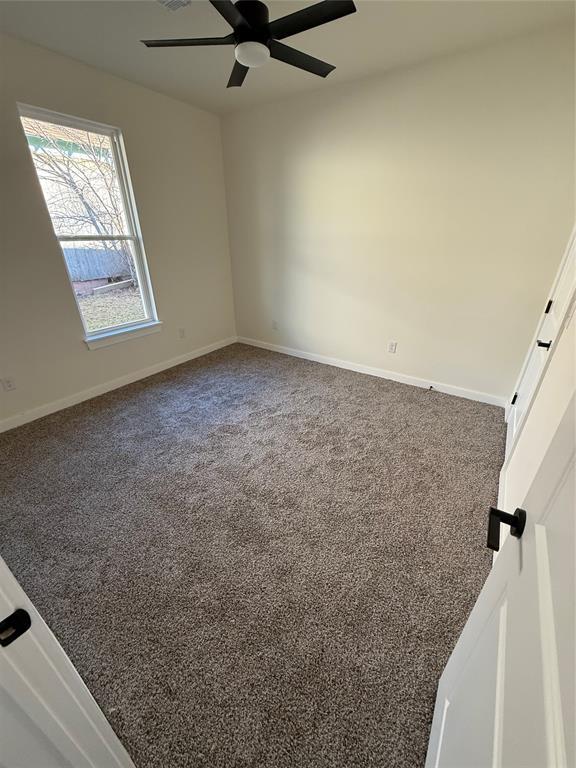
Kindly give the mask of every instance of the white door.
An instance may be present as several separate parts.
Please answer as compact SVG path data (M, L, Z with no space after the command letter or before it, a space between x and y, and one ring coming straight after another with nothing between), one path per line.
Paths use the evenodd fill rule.
M576 282L576 232L574 232L553 285L545 308L518 380L514 393L507 411L507 451L510 451L518 434L521 425L528 412L530 405L554 344L562 328L563 323L569 311L569 306L573 298Z
M575 462L576 399L573 395L521 506L526 510L526 527L520 539L508 535L440 681L426 764L427 768L568 768L576 765L574 723L576 712L574 703L575 537L576 485Z
M130 758L72 664L1 558L0 559L0 622L13 614L17 609L24 610L31 619L30 628L14 639L16 633L6 626L0 632L0 768L135 768Z

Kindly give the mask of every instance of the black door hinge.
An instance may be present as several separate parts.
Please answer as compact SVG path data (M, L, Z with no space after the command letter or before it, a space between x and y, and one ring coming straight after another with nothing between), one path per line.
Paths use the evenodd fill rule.
M516 403L518 395L518 392L515 392L511 401L511 405L513 405Z
M549 313L553 303L553 299L549 299L547 303L546 307L544 311L544 314L548 314Z

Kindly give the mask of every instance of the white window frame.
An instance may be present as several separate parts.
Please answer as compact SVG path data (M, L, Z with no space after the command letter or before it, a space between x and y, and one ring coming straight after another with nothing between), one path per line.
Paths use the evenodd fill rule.
M149 334L160 330L162 323L158 319L137 210L128 168L126 153L121 130L116 127L26 104L18 103L19 116L104 135L110 138L116 172L126 220L127 232L120 235L91 235L87 234L63 236L55 233L61 247L62 255L84 331L84 339L89 349L95 349L128 339ZM93 331L87 330L62 247L63 243L78 241L122 241L131 243L135 269L146 318L135 323L127 323Z

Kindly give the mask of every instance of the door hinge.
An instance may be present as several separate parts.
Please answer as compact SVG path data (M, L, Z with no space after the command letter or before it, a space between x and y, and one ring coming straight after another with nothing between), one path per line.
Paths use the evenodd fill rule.
M511 405L513 405L516 403L518 396L518 392L515 392L511 401Z
M553 303L553 299L549 299L547 303L546 307L544 311L544 314L548 314L549 313Z

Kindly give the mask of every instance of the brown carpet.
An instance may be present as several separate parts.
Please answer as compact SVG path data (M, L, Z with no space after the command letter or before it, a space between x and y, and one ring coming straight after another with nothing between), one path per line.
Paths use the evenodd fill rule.
M0 538L3 556L70 656L139 768L321 768L414 767L423 765L437 680L488 572L491 559L485 545L487 509L495 501L505 435L502 409L252 348L236 345L0 436L2 503Z

